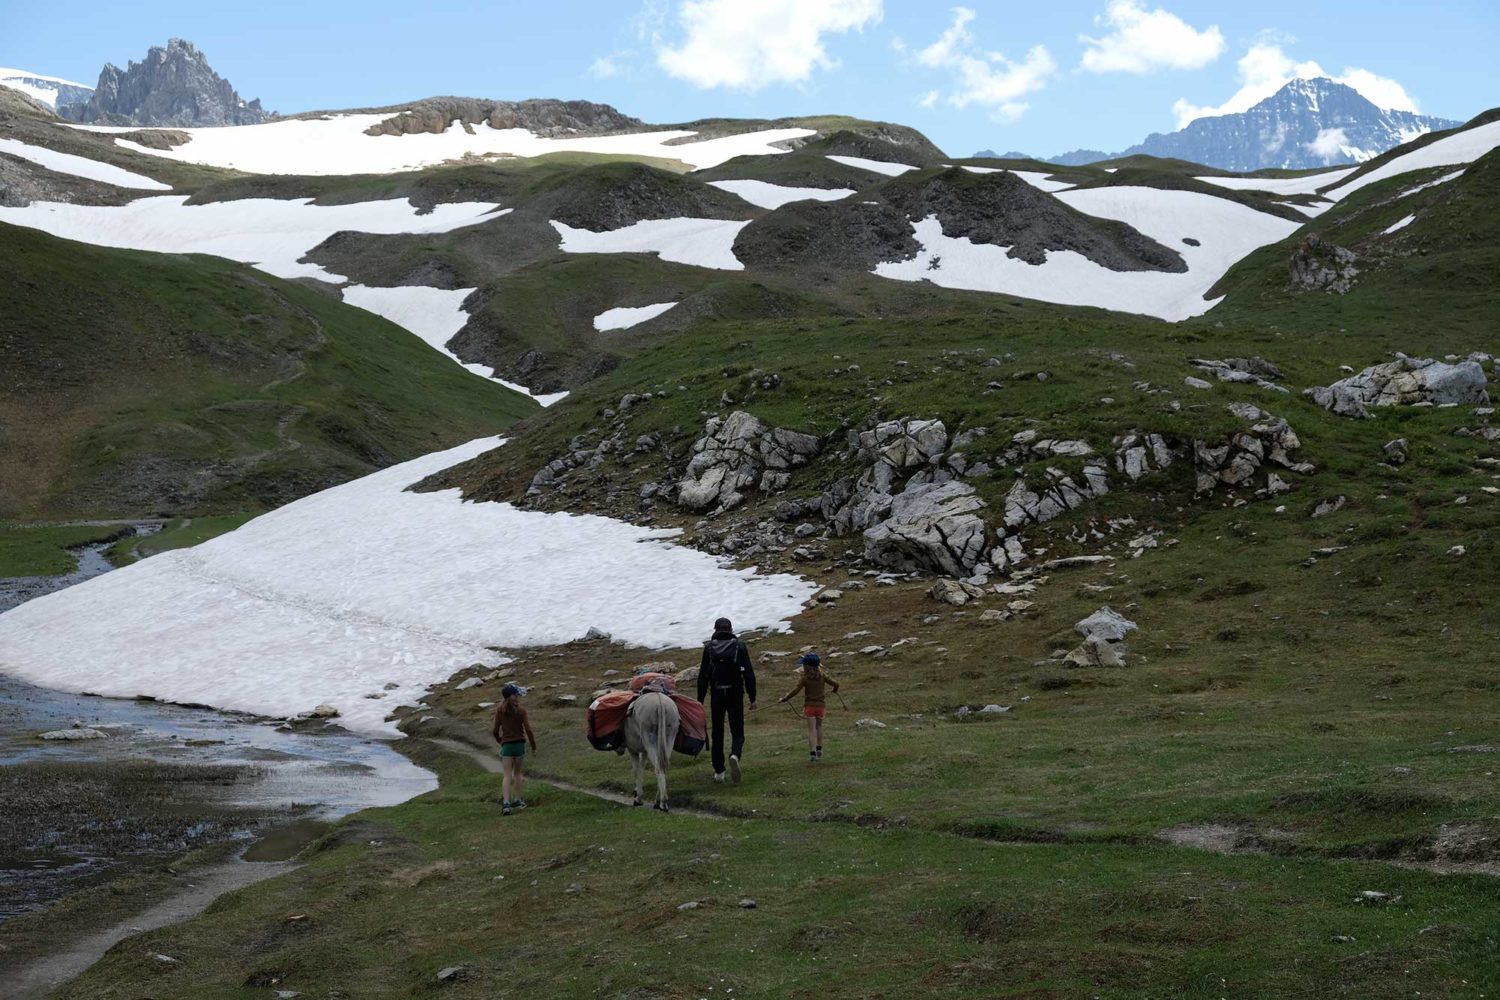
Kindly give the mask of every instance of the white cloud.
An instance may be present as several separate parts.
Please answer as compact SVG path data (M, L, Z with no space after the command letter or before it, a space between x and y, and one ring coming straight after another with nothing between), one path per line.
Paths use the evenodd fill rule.
M614 56L602 56L595 59L588 69L588 75L598 79L606 79L616 77L624 71Z
M1200 106L1180 98L1173 106L1179 129L1197 118L1243 112L1273 94L1291 80L1327 77L1351 87L1380 108L1417 112L1417 103L1397 81L1357 68L1346 68L1343 74L1336 76L1327 72L1315 61L1296 62L1273 41L1262 41L1252 45L1238 63L1239 90L1223 104L1216 106Z
M925 68L947 70L954 77L954 85L947 97L948 104L961 108L976 104L992 109L992 117L1000 121L1014 121L1024 114L1030 105L1019 99L1027 94L1041 89L1058 68L1047 48L1041 45L1033 46L1019 62L1010 60L1000 53L982 51L967 26L977 17L972 9L957 6L953 10L954 20L938 39L915 54L915 61ZM936 90L923 99L937 102Z
M1081 67L1092 72L1123 72L1139 74L1161 68L1178 69L1198 69L1219 58L1227 45L1217 25L1199 32L1175 15L1161 8L1150 10L1136 0L1111 0L1104 14L1095 18L1095 23L1114 30L1103 38L1079 37L1088 47L1082 58Z
M668 74L702 88L724 87L753 91L774 83L804 83L815 69L831 69L838 65L824 47L824 36L859 30L879 22L883 14L882 0L684 0L678 5L677 18L686 34L679 46L657 43L657 64Z
M934 108L940 99L941 95L938 90L929 90L919 101L919 106L928 109Z
M1419 108L1414 98L1394 79L1379 76L1365 69L1346 68L1343 74L1335 79L1353 88L1379 107L1385 109L1417 112Z
M1344 147L1350 144L1344 128L1320 129L1313 142L1304 144L1305 149L1325 162L1330 163L1341 156Z

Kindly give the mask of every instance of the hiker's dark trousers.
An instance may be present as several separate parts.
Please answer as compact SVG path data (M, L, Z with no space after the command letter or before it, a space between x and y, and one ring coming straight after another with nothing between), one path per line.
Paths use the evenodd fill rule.
M725 720L727 715L732 742L729 754L742 757L744 744L744 708L743 695L739 692L730 692L723 694L712 692L710 698L712 725L711 735L712 741L711 756L714 773L724 773L726 766L726 757L724 743Z

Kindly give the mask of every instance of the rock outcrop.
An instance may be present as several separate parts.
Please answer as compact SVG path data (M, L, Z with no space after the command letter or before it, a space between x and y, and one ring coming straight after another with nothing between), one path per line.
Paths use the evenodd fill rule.
M1309 234L1293 253L1289 265L1291 285L1294 289L1342 294L1348 292L1359 272L1355 265L1357 257L1352 251L1323 240L1316 234Z
M1481 361L1487 356L1475 355L1466 360L1451 364L1433 359L1418 359L1399 354L1397 360L1369 367L1356 374L1327 386L1308 389L1305 393L1319 405L1338 415L1359 419L1371 417L1367 408L1400 405L1484 404L1489 401L1486 376Z
M912 484L892 498L889 517L863 532L865 559L873 564L900 571L938 571L955 577L968 576L983 557L986 546L986 529L983 519L976 513L985 506L971 485L958 481Z
M1275 365L1257 356L1251 358L1193 359L1191 363L1197 368L1213 374L1222 382L1253 384L1259 387L1282 392L1288 391L1285 387L1275 383L1284 377L1282 371Z
M184 127L258 124L276 116L263 110L259 100L244 101L231 85L210 67L204 54L188 41L172 38L165 47L153 46L141 62L131 61L125 71L109 63L101 72L97 86L86 103L69 105L59 109L64 116L79 121L118 125Z
M609 105L585 101L567 101L551 99L531 99L519 101L503 101L453 97L434 97L417 101L365 130L368 135L442 134L456 122L471 133L474 126L485 125L493 129L521 128L544 137L560 137L640 129L645 127L639 119L626 115Z
M1247 430L1235 433L1226 443L1212 444L1199 439L1192 442L1197 494L1211 493L1220 484L1236 487L1252 487L1256 475L1269 463L1294 472L1305 474L1315 471L1311 463L1294 460L1291 453L1301 448L1301 441L1285 419L1276 417L1249 404L1237 403L1229 405L1230 412L1252 424ZM1268 494L1283 492L1290 487L1277 473L1268 470L1261 489Z
M704 436L693 445L693 455L678 486L677 500L680 505L698 511L725 511L737 506L744 501L743 490L754 489L771 492L783 490L790 481L790 470L804 465L821 451L821 440L814 435L784 428L769 428L759 419L744 411L735 411L726 418L713 418L706 423Z

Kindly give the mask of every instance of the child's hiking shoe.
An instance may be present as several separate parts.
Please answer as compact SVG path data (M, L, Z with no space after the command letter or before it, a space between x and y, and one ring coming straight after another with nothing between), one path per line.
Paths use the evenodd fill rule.
M527 808L527 803L522 799L518 799L511 802L514 809L523 809Z
M502 815L510 815L512 811L511 803L507 802L502 802Z
M816 763L819 759L819 755L815 752L810 752L809 759L811 763Z
M731 755L728 760L730 776L733 784L738 785L741 781L742 773L738 755Z
M718 783L723 783L725 780L725 772L714 772L713 780Z

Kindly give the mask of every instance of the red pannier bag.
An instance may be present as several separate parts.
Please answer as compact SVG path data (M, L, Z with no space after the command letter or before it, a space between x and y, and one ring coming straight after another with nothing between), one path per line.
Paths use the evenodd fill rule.
M586 718L586 734L592 746L598 750L614 750L623 749L625 744L625 732L624 725L629 706L637 696L636 692L628 691L606 693L597 698L589 705Z
M687 695L674 693L672 697L679 710L680 724L674 746L674 751L690 756L697 756L707 743L707 724L704 706L695 699Z
M658 672L649 672L632 677L630 684L630 691L639 692L649 683L653 681L662 681L665 685L667 694L675 696L676 686L675 678L671 675Z

